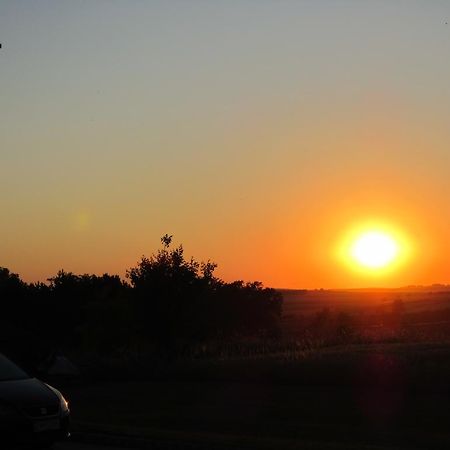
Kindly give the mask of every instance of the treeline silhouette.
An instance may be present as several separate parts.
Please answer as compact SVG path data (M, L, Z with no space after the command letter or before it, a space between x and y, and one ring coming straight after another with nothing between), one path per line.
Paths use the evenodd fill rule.
M150 257L142 257L136 266L127 271L125 281L117 275L78 275L61 270L46 283L25 283L19 276L5 268L0 268L0 289L1 317L0 350L29 365L35 364L51 351L85 351L110 354L128 349L143 349L167 355L174 355L191 345L214 339L245 337L276 337L280 335L280 323L282 307L282 295L274 289L266 288L259 282L246 283L242 281L225 282L213 275L217 264L185 258L182 245L171 249L172 236L165 235L161 238L162 248Z

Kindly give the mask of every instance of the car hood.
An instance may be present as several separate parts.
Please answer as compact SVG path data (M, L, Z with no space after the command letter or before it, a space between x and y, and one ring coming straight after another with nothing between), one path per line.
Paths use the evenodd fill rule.
M0 401L6 402L20 407L36 405L56 405L60 403L55 393L50 390L46 385L37 379L33 378L29 378L31 379L8 381L0 381Z

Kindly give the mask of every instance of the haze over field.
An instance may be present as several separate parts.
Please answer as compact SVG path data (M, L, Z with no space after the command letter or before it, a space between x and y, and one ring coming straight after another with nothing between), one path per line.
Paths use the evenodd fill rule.
M290 288L393 286L449 283L450 249L449 229L450 111L450 5L446 2L363 2L249 1L233 2L175 1L131 2L107 1L29 2L3 1L0 6L0 137L1 266L8 267L28 281L44 280L61 268L78 273L124 273L143 253L150 254L159 246L159 237L167 232L186 245L186 254L218 262L218 275L226 280L257 279L271 286ZM374 224L395 242L381 255L353 252L370 267L390 257L394 264L382 271L363 270L342 257L341 248L355 232L371 230Z

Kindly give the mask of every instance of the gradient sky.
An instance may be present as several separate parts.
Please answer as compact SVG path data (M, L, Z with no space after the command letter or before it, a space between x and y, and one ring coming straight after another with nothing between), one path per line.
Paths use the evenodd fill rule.
M0 6L0 236L0 266L7 267L29 281L44 280L61 268L78 273L123 273L143 255L159 249L159 237L168 232L196 259L212 259L220 265L217 274L225 279L260 280L271 286L295 288L393 286L450 282L450 29L450 3L446 1L185 1L1 1ZM396 270L378 277L353 271L334 258L335 249L349 230L373 219L403 233L414 249L409 261Z

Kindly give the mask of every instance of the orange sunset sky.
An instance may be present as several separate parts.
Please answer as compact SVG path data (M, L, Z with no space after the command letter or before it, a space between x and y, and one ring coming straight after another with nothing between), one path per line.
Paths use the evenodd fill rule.
M224 279L261 280L266 285L288 288L337 288L442 283L450 282L450 24L449 2L357 2L247 1L223 2L189 1L1 2L0 7L0 156L0 266L7 267L28 281L45 280L61 268L78 273L116 273L122 275L141 258L159 249L162 234L173 234L175 244L183 243L188 256L218 262L217 275ZM376 227L391 233L405 255L383 271L363 269L342 254L355 234Z

